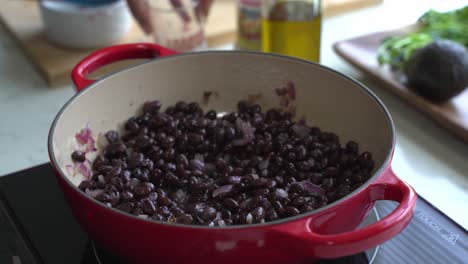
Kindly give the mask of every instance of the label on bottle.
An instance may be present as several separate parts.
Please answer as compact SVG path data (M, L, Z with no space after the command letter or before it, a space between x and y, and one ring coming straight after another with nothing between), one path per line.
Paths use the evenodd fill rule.
M262 50L261 49L261 37L262 39L261 30L261 0L241 0L239 4L238 21L238 48L243 49L258 51Z

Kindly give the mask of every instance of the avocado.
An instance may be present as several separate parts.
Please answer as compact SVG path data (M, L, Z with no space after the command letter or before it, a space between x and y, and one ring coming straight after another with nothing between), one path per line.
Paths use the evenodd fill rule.
M468 85L468 50L462 45L453 41L440 39L433 42L414 52L405 68L405 72L407 79L409 89L421 95L434 102L441 102L446 101L462 92Z

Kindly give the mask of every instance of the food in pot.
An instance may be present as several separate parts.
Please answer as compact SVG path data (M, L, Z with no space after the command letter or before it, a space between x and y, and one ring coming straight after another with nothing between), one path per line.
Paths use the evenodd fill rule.
M92 164L93 176L88 180L81 181L79 188L100 202L125 212L146 218L173 223L220 226L261 223L294 216L313 211L347 195L368 180L375 165L370 152L360 152L357 142L351 141L341 146L337 135L306 125L304 120L294 122L290 113L277 109L262 112L261 106L244 101L238 102L238 112L221 113L211 110L205 113L197 103L179 102L162 111L160 101L144 103L142 114L130 118L125 124L125 132L121 135L115 131L110 131L105 134L108 144ZM80 153L73 153L73 160L80 162Z

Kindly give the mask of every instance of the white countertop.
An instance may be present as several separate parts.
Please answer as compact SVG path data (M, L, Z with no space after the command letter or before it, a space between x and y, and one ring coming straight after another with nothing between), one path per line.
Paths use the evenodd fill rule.
M425 116L364 76L335 55L330 46L336 41L372 32L403 26L414 22L416 18L430 7L438 6L446 7L449 3L453 5L461 5L464 0L444 1L431 0L422 2L421 1L387 0L384 4L348 14L326 19L323 26L322 63L360 80L377 94L389 109L396 124L398 142L393 163L394 169L399 176L409 182L417 192L464 227L468 229L468 145L441 128ZM74 93L72 86L67 86L51 88L47 85L4 29L0 26L0 144L3 148L0 152L0 176L43 163L48 162L47 145L47 136L52 120L61 107ZM232 44L221 48L232 48Z

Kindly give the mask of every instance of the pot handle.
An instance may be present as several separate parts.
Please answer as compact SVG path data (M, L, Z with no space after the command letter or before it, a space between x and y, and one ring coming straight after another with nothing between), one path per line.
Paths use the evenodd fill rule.
M148 43L135 43L131 44L124 44L111 46L94 52L85 58L73 68L71 76L76 88L77 92L79 92L97 80L88 79L87 76L99 68L118 61L130 59L145 59L143 58L153 59L164 56L168 56L176 54L178 53L176 52L156 44Z
M370 202L381 200L390 200L398 202L399 206L391 213L379 221L364 228L342 233L334 234L320 234L314 231L311 217L300 225L306 225L293 231L290 229L281 231L300 239L306 243L310 242L314 244L312 255L319 258L336 258L356 254L377 246L400 233L409 223L413 217L416 204L417 196L413 188L397 177L390 167L381 177L377 178L375 182L369 186L367 193Z

